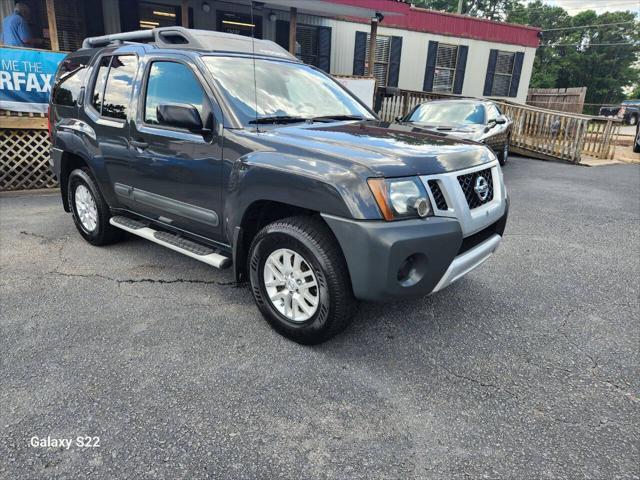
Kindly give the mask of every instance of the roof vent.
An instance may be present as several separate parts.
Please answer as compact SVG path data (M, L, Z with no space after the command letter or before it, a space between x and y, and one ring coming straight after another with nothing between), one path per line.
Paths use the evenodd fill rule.
M159 38L163 43L170 44L188 44L189 40L181 33L177 31L167 30L163 30L158 33Z

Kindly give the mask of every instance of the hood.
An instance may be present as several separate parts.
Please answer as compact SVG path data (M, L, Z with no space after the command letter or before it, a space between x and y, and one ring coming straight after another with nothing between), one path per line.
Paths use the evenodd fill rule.
M244 137L250 136L253 144L252 150L257 150L258 142L265 149L296 155L306 160L320 159L333 162L347 168L360 167L355 170L367 171L366 176L399 177L403 176L437 174L477 166L491 161L495 158L487 147L471 142L453 139L439 133L431 133L426 130L407 125L391 124L387 122L373 121L300 124L271 128L260 133L245 131Z
M485 125L479 124L462 124L440 125L425 125L421 124L419 125L413 124L412 126L415 128L423 131L446 136L474 141L480 141L485 135Z

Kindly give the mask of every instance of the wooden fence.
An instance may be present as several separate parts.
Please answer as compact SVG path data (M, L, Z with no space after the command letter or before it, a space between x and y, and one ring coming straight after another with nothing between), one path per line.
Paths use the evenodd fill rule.
M577 87L573 88L529 88L526 103L534 107L579 114L583 113L584 104L587 90L587 87Z
M615 153L615 143L620 131L621 122L614 119L606 119L571 113L561 112L508 102L495 99L496 103L513 122L511 141L512 150L517 153L544 159L557 159L577 163L590 157L600 159L612 159ZM382 119L390 122L407 113L417 104L430 100L446 98L462 98L457 96L402 90L396 95L383 98L380 113Z
M34 114L0 111L0 191L57 187L57 182L50 170L49 163L49 155L50 143L47 128L47 118L40 114Z
M605 119L543 109L501 101L497 101L502 109L513 121L511 144L513 152L546 159L560 159L575 163L588 158L610 159L614 156L616 140L619 134L621 123L614 119ZM49 169L49 151L50 145L47 129L47 119L42 115L0 111L0 191L54 187L58 184ZM398 95L384 98L379 113L384 120L392 122L397 116L404 115L412 108L419 103L435 99L454 97L450 95L409 91L400 91Z

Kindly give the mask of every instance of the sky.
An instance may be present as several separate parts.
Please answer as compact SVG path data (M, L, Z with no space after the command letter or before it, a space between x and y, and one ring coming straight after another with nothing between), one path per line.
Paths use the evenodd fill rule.
M637 12L640 16L640 0L546 0L544 3L551 5L557 5L567 10L570 15L574 15L588 9L594 10L599 14L600 14L606 11L617 11L628 10Z

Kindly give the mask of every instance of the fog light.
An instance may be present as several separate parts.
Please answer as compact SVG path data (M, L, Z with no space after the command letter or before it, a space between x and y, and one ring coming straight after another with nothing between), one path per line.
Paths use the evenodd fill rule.
M397 272L397 281L404 287L409 287L414 285L422 279L426 270L427 263L427 259L425 255L421 253L416 253L407 257L403 262Z

